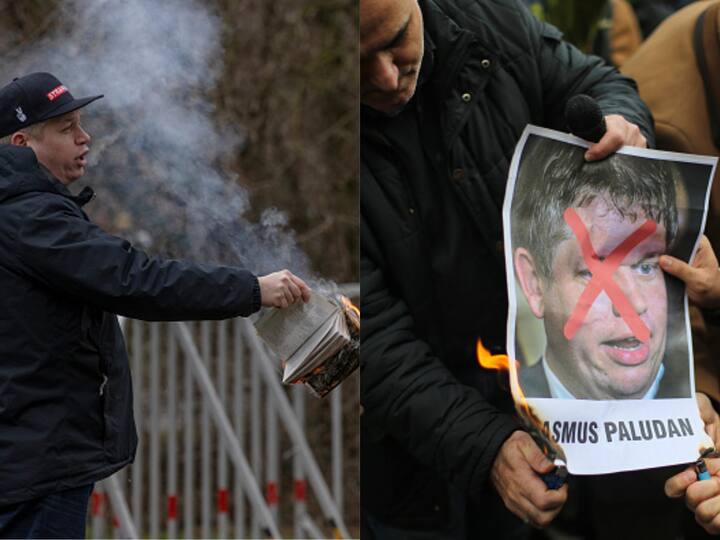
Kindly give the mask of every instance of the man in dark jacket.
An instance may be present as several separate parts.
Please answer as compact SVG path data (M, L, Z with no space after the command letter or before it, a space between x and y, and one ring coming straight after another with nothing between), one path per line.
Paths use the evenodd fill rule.
M93 197L89 187L74 197L65 186L84 175L91 138L80 125L80 108L103 96L75 99L64 85L49 73L35 73L15 80L0 90L0 137L9 137L11 145L0 145L0 296L0 536L18 538L84 538L85 512L92 485L133 461L137 440L133 417L131 380L126 350L116 314L149 320L217 319L250 315L263 305L281 307L310 296L306 284L286 270L258 278L245 269L151 258L120 238L108 235L88 220L81 207Z
M563 111L568 97L584 92L596 98L605 116L609 132L585 154L588 160L604 158L624 144L644 146L651 137L651 119L630 80L562 41L559 30L535 20L520 3L507 0L360 0L362 125L361 168L362 405L362 538L466 538L482 532L487 539L522 535L526 530L503 507L536 526L547 525L565 501L567 489L547 490L539 475L553 467L514 419L508 393L502 390L495 373L480 370L475 359L475 344L478 337L493 351L504 349L507 306L501 220L501 209L509 163L517 140L527 122L564 130ZM469 509L469 500L482 510Z

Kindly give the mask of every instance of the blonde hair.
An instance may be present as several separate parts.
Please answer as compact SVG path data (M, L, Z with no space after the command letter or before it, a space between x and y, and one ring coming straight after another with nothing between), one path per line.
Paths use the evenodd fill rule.
M13 133L4 137L0 138L0 144L11 144L11 140L13 135L18 132L22 132L26 133L30 137L37 139L41 139L42 137L46 122L40 122L20 129Z

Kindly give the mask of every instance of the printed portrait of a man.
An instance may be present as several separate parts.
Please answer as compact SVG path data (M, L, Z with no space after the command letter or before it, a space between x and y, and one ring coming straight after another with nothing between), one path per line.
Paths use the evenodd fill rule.
M512 260L519 306L516 324L516 349L521 361L519 383L528 397L600 400L675 398L690 396L689 361L682 290L678 282L665 276L659 265L659 255L673 252L682 219L677 200L685 197L682 176L672 162L618 153L598 162L585 162L583 147L536 136L528 139L519 168L512 201Z

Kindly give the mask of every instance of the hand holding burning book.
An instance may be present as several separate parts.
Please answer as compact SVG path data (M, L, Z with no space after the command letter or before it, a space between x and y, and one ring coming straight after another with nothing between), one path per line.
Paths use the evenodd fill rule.
M313 292L308 303L299 303L282 310L268 310L256 323L256 328L260 336L282 361L283 383L288 384L305 383L317 397L323 397L356 369L359 364L359 338L360 320L359 311L346 297L339 295L328 297Z

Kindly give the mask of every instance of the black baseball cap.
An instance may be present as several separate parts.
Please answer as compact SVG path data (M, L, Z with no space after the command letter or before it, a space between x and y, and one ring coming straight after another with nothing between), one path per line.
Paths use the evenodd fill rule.
M9 135L25 127L30 126L78 109L104 96L100 95L76 99L62 83L50 73L36 72L19 78L15 78L12 82L0 89L0 138Z

